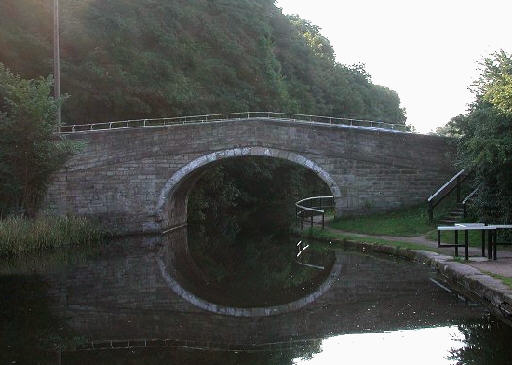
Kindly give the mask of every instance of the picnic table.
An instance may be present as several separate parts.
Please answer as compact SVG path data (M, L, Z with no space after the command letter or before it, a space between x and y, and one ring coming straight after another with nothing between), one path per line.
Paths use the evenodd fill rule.
M458 247L465 247L465 260L468 260L469 241L468 234L470 230L480 230L482 233L482 256L485 257L485 240L486 242L485 232L488 231L488 259L497 260L496 244L497 230L504 229L512 229L512 224L508 225L488 225L484 223L457 223L453 226L438 226L438 248L455 247L455 256L458 257ZM441 231L454 231L454 244L441 244ZM458 231L464 231L464 244L459 244L458 239Z
M438 226L438 248L448 248L455 247L455 257L458 257L458 247L464 247L465 251L465 260L468 260L469 252L469 234L468 234L470 230L482 230L482 255L485 256L485 231L489 231L489 252L491 251L492 245L492 239L493 235L491 232L495 231L495 229L482 223L475 223L467 224L462 223L452 226ZM441 231L454 231L454 244L441 244ZM464 231L464 244L459 244L458 235L459 231Z
M497 259L496 255L497 237L497 231L503 229L512 229L512 224L504 224L500 225L491 225L491 227L493 227L495 229L493 235L493 244L492 242L493 250L493 259L495 260ZM489 252L489 259L491 258Z

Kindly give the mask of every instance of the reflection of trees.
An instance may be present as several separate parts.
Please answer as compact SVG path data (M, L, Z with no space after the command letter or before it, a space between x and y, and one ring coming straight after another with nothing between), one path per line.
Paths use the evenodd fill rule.
M255 233L273 230L286 230L295 220L295 202L301 198L317 195L329 195L329 188L314 172L301 166L285 160L261 157L243 157L224 160L220 163L208 169L194 187L190 195L188 205L188 224L199 224L205 227L209 232L220 231L225 234L240 229Z
M63 363L83 363L100 365L123 364L165 365L170 364L218 365L236 365L240 364L249 365L291 365L293 360L297 358L310 358L316 353L321 352L321 340L314 340L301 343L287 344L283 344L283 348L270 351L209 351L193 349L176 348L154 349L138 349L107 351L90 351L64 354Z
M84 264L92 257L96 257L101 251L101 247L84 247L77 251L75 248L61 249L49 252L43 255L31 256L26 256L2 262L0 269L0 275L17 275L38 273L43 275L48 273L53 274L57 272L66 270L72 267Z
M315 173L303 167L284 160L261 157L246 157L228 159L206 171L195 185L190 195L188 204L189 240L190 250L198 267L204 272L203 281L208 281L208 287L217 290L217 300L212 296L209 300L220 304L244 306L256 306L285 303L298 298L296 290L300 287L305 294L317 285L320 276L318 270L302 267L294 263L295 251L295 244L285 239L275 239L274 235L287 233L295 218L295 201L306 196L328 194L329 188ZM260 303L242 303L237 300L252 297L259 297ZM206 298L204 292L207 288L203 288L201 297ZM295 292L295 297L286 292Z
M493 317L488 318L476 321L469 321L458 326L459 330L466 338L461 342L465 345L458 349L452 349L450 359L456 360L458 365L470 365L474 364L483 365L509 365L512 360L512 332L510 327Z
M316 252L316 256L325 264L326 270L322 271L297 264L294 260L296 254L294 241L285 236L280 238L270 235L265 236L261 235L229 236L224 235L209 237L203 232L196 234L192 233L189 239L189 246L195 262L203 273L203 281L206 277L211 291L210 300L219 304L246 306L256 306L280 304L290 302L303 296L314 290L325 278L334 259L333 252ZM206 297L205 291L201 292L202 297Z
M47 293L47 286L38 276L0 276L0 364L9 364L15 361L19 364L55 364L57 349L73 347L79 339L72 337L71 331L67 328L62 320L54 316L50 311Z

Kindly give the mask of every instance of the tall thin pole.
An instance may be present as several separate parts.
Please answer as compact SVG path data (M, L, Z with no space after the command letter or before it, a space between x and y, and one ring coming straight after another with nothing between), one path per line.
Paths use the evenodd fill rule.
M54 95L55 99L60 99L61 94L60 93L60 52L59 17L59 0L54 0ZM61 108L59 103L57 113L57 121L60 126L61 120Z

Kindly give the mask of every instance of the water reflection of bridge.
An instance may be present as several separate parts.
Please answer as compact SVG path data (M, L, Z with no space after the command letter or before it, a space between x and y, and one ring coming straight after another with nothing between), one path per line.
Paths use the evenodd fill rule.
M241 308L236 306L220 304L226 299L220 294L212 293L207 282L205 282L205 275L196 264L188 249L186 228L165 236L166 242L156 259L163 278L171 290L188 302L199 308L213 313L238 317L261 317L277 315L300 309L314 302L331 288L339 278L342 268L341 260L337 258L341 255L330 252L329 258L324 258L325 264L320 271L316 270L314 275L307 276L305 280L313 282L310 284L304 281L287 293L287 299L285 303L272 303L266 306L254 305L260 301L256 297L259 293L253 293L254 297L250 307ZM240 280L250 280L250 278L240 278ZM207 297L214 298L208 301ZM208 296L204 297L206 292Z
M297 310L270 317L248 318L236 318L206 311L185 300L169 288L158 264L158 258L161 253L160 243L141 239L135 239L128 244L119 245L114 254L98 258L63 275L50 276L51 295L55 303L53 308L58 314L69 318L69 323L77 332L96 343L109 347L110 341L115 340L117 345L125 345L132 339L148 339L152 345L182 345L224 349L245 348L314 340L337 334L386 331L456 323L459 319L480 316L480 312L460 302L455 296L449 295L429 280L432 274L429 268L395 258L340 251L337 256L342 268L340 278L333 283L331 288L313 302ZM173 255L177 250L168 250Z

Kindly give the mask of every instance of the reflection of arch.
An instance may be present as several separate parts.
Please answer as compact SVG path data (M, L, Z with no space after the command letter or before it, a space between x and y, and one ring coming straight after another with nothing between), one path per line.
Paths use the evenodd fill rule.
M186 242L179 242L184 237L178 238L184 233L186 238L186 230L182 230L173 234L171 246L165 247L172 253L170 259L164 260L165 252L165 248L161 250L159 255L155 257L160 270L162 277L171 290L176 294L193 305L204 310L218 314L237 317L266 317L286 313L300 309L312 303L318 298L331 289L339 277L342 269L342 264L337 251L335 253L335 260L325 280L311 293L303 297L286 304L262 307L244 308L215 304L197 296L183 287L175 277L177 272L176 264L176 260L185 258L181 255L190 255Z
M272 148L260 147L245 147L215 152L198 158L189 163L176 172L166 183L161 191L157 202L156 211L157 222L163 222L162 228L182 224L186 222L186 205L190 189L200 176L205 167L210 164L223 159L228 158L248 156L257 156L278 158L287 160L302 166L315 172L319 178L323 180L328 186L337 203L341 197L341 193L339 187L327 171L314 162L301 155L291 152ZM174 210L173 217L169 217L173 213L168 210Z

